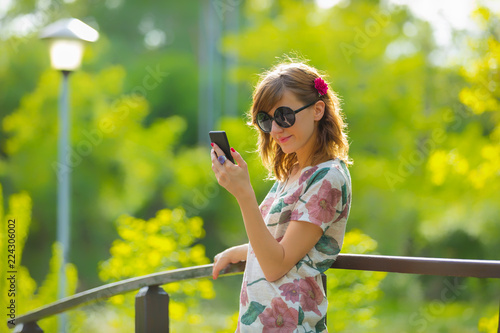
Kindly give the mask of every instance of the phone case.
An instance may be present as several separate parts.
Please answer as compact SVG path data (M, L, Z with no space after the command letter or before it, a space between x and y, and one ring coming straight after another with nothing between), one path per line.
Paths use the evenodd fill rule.
M212 142L217 144L225 154L226 158L232 162L234 165L235 163L230 151L230 146L228 141L227 136L225 131L210 131L209 134L211 141Z

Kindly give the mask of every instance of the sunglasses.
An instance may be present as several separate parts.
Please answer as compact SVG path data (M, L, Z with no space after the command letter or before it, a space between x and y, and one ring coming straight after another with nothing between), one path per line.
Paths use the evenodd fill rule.
M284 128L288 128L294 125L296 118L296 114L301 111L311 106L318 101L314 101L294 111L290 108L285 106L279 107L275 110L274 117L272 117L267 113L263 111L259 111L256 116L256 120L259 127L263 132L267 133L271 132L272 128L272 121L274 120L278 126Z

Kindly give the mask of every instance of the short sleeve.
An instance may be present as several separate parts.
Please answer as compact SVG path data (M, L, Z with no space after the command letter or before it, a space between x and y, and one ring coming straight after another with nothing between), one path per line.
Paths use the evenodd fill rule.
M325 231L334 223L342 219L343 212L347 209L347 191L345 179L340 171L334 167L322 168L315 171L307 181L305 185L304 190L296 203L291 215L291 220L309 222L319 226Z

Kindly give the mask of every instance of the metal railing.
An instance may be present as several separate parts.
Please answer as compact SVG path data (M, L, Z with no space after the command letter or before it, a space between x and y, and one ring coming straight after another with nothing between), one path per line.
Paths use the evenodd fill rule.
M44 331L36 324L41 319L64 312L87 303L108 298L135 290L139 290L136 296L135 311L135 333L169 332L168 306L169 296L161 287L161 285L188 279L211 277L213 264L208 265L197 266L162 272L116 282L82 292L55 302L22 315L15 319L15 332L32 333L39 333ZM331 268L357 270L442 276L485 278L500 278L500 261L485 260L446 259L433 258L346 254L340 254ZM227 267L221 272L220 276L240 274L244 271L245 263L241 262ZM499 317L498 333L500 333L500 319Z

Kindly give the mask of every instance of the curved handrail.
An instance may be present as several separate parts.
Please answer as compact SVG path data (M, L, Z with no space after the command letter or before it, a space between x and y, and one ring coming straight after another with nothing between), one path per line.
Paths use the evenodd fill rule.
M29 312L23 315L16 317L15 321L16 325L38 321L42 319L74 308L89 302L100 300L132 291L137 290L143 287L157 285L163 285L174 282L190 279L199 278L203 278L212 276L212 268L213 264L208 264L155 273L139 277L123 280L87 290L65 298ZM226 276L238 274L244 272L245 262L231 265L222 270L220 276ZM9 325L10 328L15 327Z
M492 260L473 260L432 258L351 254L339 254L331 268L390 272L429 275L486 278L500 278L500 261ZM188 279L211 277L213 264L207 265L197 266L156 273L112 283L85 291L63 299L27 313L16 318L16 324L35 322L46 317L60 313L92 301L96 301L142 288L146 286L161 285ZM245 263L240 263L231 265L221 271L221 276L239 274L244 271Z

